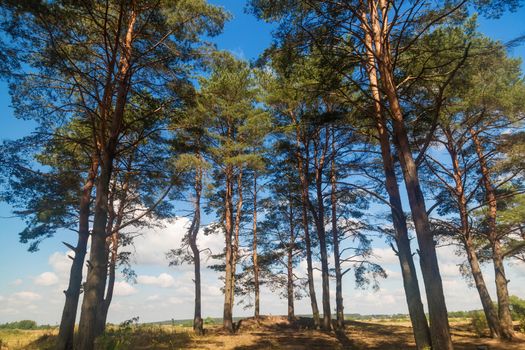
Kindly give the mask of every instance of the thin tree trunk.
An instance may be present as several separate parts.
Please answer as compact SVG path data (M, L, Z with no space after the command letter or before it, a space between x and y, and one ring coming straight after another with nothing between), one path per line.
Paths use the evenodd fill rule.
M291 322L295 320L294 303L294 284L293 265L293 261L295 241L295 227L294 220L293 203L291 197L289 200L289 212L290 240L287 249L287 293L288 311L287 309L288 320Z
M500 338L500 325L499 319L486 285L480 266L476 251L472 241L468 216L467 200L465 196L463 180L463 171L461 170L456 148L456 143L452 136L452 131L448 128L443 128L443 132L447 139L447 149L450 156L453 169L453 174L455 185L455 189L454 194L457 198L458 208L461 225L460 229L462 237L462 241L464 246L471 271L482 305L490 332L492 338Z
M336 152L335 145L335 133L332 129L332 149L331 172L330 180L331 182L331 208L332 212L331 214L332 228L333 248L336 283L336 310L337 330L343 330L345 326L344 321L344 307L342 291L342 275L340 258L339 241L340 240L337 222L337 198L336 171L335 156Z
M374 103L374 107L376 126L380 145L386 189L388 194L394 228L396 233L395 241L398 249L397 253L400 264L402 275L405 294L417 349L429 349L431 344L430 332L421 297L415 266L411 249L406 220L403 209L390 146L390 140L383 116L375 59L373 53L367 49L367 72L369 77L372 96ZM369 32L365 30L365 39L367 47L372 47L372 38Z
M134 27L137 16L136 12L132 10L130 17L120 64L116 104L111 122L110 135L107 143L102 144L100 164L100 174L97 180L93 228L88 273L84 289L84 296L79 328L79 337L78 350L92 350L94 346L94 341L97 336L97 308L103 301L107 275L108 259L109 254L106 243L106 227L108 216L108 203L109 187L118 140L123 119L127 96L129 88L131 55ZM107 136L101 133L101 142Z
M253 194L253 236L252 255L254 274L254 290L255 294L254 307L254 316L259 319L260 313L260 296L259 275L259 271L257 251L257 175L258 174L254 173Z
M73 262L71 267L68 288L64 292L66 298L63 310L56 347L59 350L69 350L73 349L74 343L74 329L82 280L82 271L86 253L89 234L89 223L91 196L98 168L98 159L96 153L92 157L92 162L84 185L82 189L79 208L79 223L78 240L74 252Z
M308 209L307 208L309 201L308 160L304 162L300 151L301 138L300 127L293 113L291 113L292 120L296 127L296 148L297 168L299 175L301 186L302 218L306 255L308 284L313 318L315 327L320 327L320 316L316 296L313 275L312 250L311 245L311 239L309 231Z
M234 224L234 237L232 253L232 268L231 285L232 283L231 292L232 308L233 308L235 296L236 267L237 267L238 254L240 241L240 228L242 217L243 195L242 183L243 177L243 172L240 168L237 177L237 182L238 200L236 204L236 212Z
M433 234L431 230L424 199L419 180L418 170L412 155L405 125L404 118L397 94L397 89L394 79L389 42L388 20L387 16L388 10L385 0L377 2L369 1L370 12L371 36L373 40L373 46L369 45L366 49L377 57L377 63L381 78L381 83L389 104L390 115L393 122L394 135L398 148L398 155L402 168L410 206L418 240L420 263L427 297L430 320L430 329L432 348L442 350L449 350L453 349L450 333L447 311ZM384 23L379 23L381 17Z
M202 168L196 168L195 183L194 187L195 191L194 216L189 231L189 244L193 254L194 272L195 294L194 317L193 324L193 328L196 333L200 335L204 334L203 322L201 312L201 284L200 261L200 251L197 244L197 237L200 227L200 203L202 188ZM200 158L200 154L196 155L201 159Z
M311 205L310 207L316 223L316 229L318 237L320 249L321 263L322 287L323 318L322 327L325 330L331 330L331 310L330 303L329 280L329 272L325 225L324 221L325 217L325 212L322 188L323 182L322 175L325 159L325 153L323 149L321 156L314 155L316 164L315 179L315 184L317 200L317 213Z
M506 277L501 246L497 231L497 201L495 191L491 181L489 168L484 154L483 147L475 130L471 127L470 132L475 148L481 170L482 182L485 189L485 194L488 207L487 215L488 227L488 238L491 244L493 264L494 264L496 289L498 301L498 310L500 325L501 337L505 339L511 340L514 336L512 319L510 309L510 303L508 291L508 281Z
M232 170L229 164L226 169L225 213L225 279L224 296L223 321L223 328L233 334L233 322L232 311L233 307L232 292L232 247L233 225L233 185Z

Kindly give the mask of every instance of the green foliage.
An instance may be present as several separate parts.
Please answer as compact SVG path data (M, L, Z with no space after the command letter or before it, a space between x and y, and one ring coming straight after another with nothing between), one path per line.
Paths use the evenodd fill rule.
M525 300L513 295L514 296L510 296L510 300L512 316L513 320L519 322L520 331L525 333Z
M471 327L472 325L474 332L479 336L477 337L482 337L486 332L488 329L488 324L485 316L483 312L481 311L477 311L475 312L474 312L471 318Z
M2 324L0 325L0 329L12 329L29 330L33 330L39 328L36 322L32 320L20 320L22 321L17 321L9 323Z

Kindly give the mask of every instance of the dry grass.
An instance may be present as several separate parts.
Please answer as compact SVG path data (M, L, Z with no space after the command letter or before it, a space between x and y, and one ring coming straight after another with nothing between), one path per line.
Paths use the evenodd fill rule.
M41 341L46 338L50 338L51 339L57 334L58 330L56 329L44 330L22 330L0 329L0 350L28 349L37 349L39 348L29 345L36 342L40 340Z
M346 331L342 333L326 332L311 329L311 320L301 319L291 324L284 317L264 317L260 320L248 319L242 321L236 334L227 334L217 326L208 328L205 336L195 336L189 328L166 326L138 326L122 329L111 329L102 337L97 340L97 349L127 349L131 350L166 349L213 350L217 349L238 350L261 350L272 349L295 350L347 349L356 350L366 349L375 350L405 350L415 349L414 343L409 322L397 321L389 323L384 321L370 321L364 322L348 321ZM502 350L514 350L525 349L525 336L518 335L516 341L511 343L501 342L487 338L478 338L466 320L451 321L453 339L456 350L479 349ZM1 349L52 349L53 338L42 331L21 331L9 335L7 346ZM0 338L4 340L4 334L0 332Z

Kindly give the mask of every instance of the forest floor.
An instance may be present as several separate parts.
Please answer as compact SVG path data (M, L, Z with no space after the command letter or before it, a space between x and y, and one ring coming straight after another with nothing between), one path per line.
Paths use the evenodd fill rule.
M140 325L131 327L115 327L97 340L97 349L173 349L210 350L214 349L247 350L280 349L289 350L353 349L396 350L415 349L409 321L347 321L345 333L325 332L309 329L311 320L302 318L291 324L283 317L270 316L258 321L249 318L241 321L238 332L231 335L220 330L219 326L208 326L205 336L195 336L189 327ZM468 320L451 320L451 329L456 350L514 350L525 349L525 335L518 333L516 341L509 343L476 336ZM57 330L13 331L0 331L0 350L25 349L52 349Z

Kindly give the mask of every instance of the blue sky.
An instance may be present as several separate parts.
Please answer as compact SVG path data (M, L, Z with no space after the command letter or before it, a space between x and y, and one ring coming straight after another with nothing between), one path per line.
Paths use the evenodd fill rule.
M67 250L60 241L75 242L74 234L69 232L59 232L56 237L43 242L40 251L28 254L25 246L18 242L18 234L24 227L22 220L9 218L11 209L4 204L0 204L0 323L28 317L41 322L54 324L59 320L62 304L69 262L66 256ZM131 285L119 279L118 291L109 317L110 321L117 322L139 315L143 321L192 317L192 298L191 267L168 268L163 256L159 252L178 243L184 229L182 220L168 225L162 230L145 232L148 238L140 239L137 245L137 272L140 276L138 285ZM233 14L233 20L226 25L224 33L214 40L219 48L229 50L241 58L254 59L271 43L271 25L258 21L250 15L244 13L245 0L210 0L211 3L223 6ZM380 246L375 252L390 274L388 281L384 282L379 292L355 290L351 281L345 282L346 312L375 313L405 312L406 309L396 259L387 246ZM457 266L458 260L451 248L440 249L440 258L449 308L453 310L479 307L474 289L468 292L466 284L458 275ZM480 19L480 31L497 40L507 41L525 33L523 22L525 10L521 9L517 13L509 14L498 20ZM0 83L0 139L14 139L31 133L32 123L15 119L10 108L10 98L4 83ZM217 316L221 314L222 298L220 293L218 275L206 269L204 273L204 315ZM286 313L286 305L276 297L275 293L265 290L262 296L262 313ZM510 290L515 293L523 293L525 282L525 267L517 266L512 268ZM221 237L209 237L200 242L220 250L222 243ZM297 313L308 313L308 303L304 300L297 302ZM525 57L525 46L511 49L510 54L516 57ZM246 314L251 312L236 308L236 314Z

